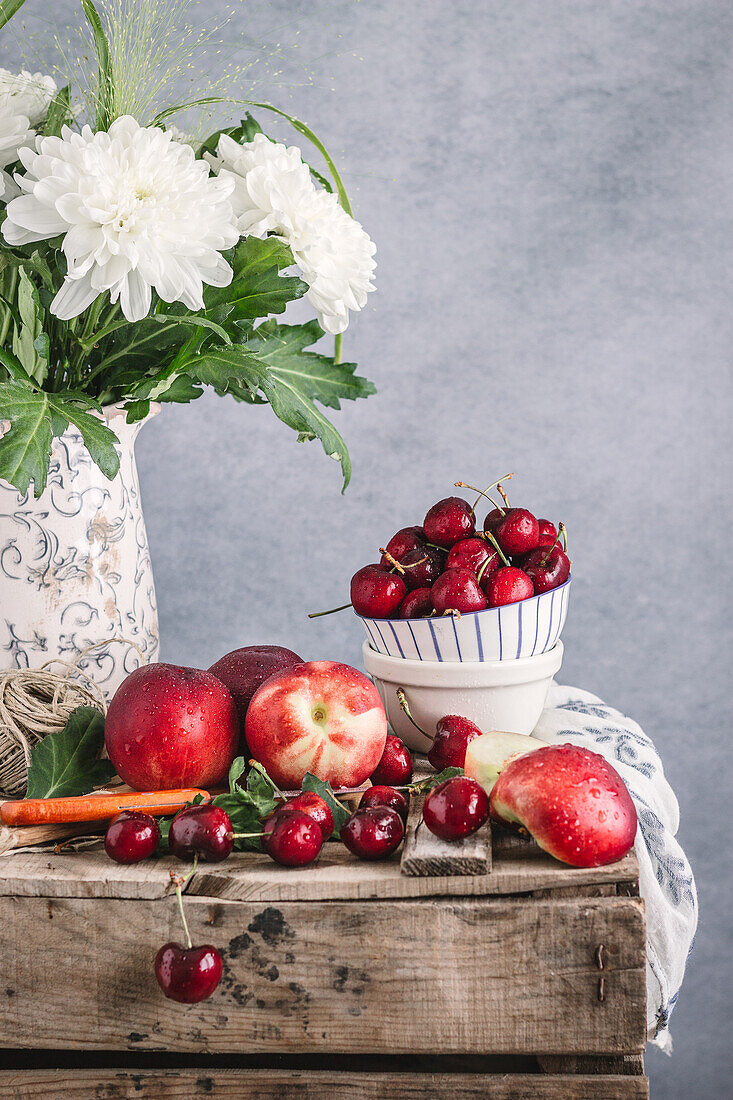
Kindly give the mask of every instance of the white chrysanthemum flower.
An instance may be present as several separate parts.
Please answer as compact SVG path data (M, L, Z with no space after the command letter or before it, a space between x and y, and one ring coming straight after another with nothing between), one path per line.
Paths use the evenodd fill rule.
M10 177L3 169L17 160L20 148L31 144L35 136L34 128L44 117L57 90L53 79L40 73L32 74L26 71L16 74L0 67L0 196L7 198L18 192Z
M18 245L63 235L62 247L67 263L67 278L51 304L52 314L66 321L83 312L100 294L109 290L112 303L119 301L124 315L131 322L144 318L150 312L152 287L165 302L181 301L193 311L203 309L203 284L226 286L232 279L232 269L220 253L234 245L239 237L230 200L234 182L229 178L212 176L206 163L195 159L192 148L175 142L161 128L142 128L130 115L117 119L107 132L93 133L87 125L79 135L64 127L62 137L37 138L37 152L26 149L19 154L27 175L15 177L25 194L9 202L2 233L9 244Z
M299 149L272 142L260 133L251 142L240 145L226 135L221 136L216 157L206 157L221 177L229 175L236 180L232 201L240 234L262 237L273 234L289 245L310 289L307 296L316 310L322 328L333 335L343 332L348 324L350 310L362 310L372 286L375 246L361 226L341 208L335 195L316 188Z

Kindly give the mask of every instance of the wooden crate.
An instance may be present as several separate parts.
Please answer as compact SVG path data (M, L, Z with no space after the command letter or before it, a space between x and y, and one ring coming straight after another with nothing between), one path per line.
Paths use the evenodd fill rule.
M365 1098L497 1097L563 1100L649 1096L641 1056L645 1043L645 926L634 854L611 867L589 870L565 867L518 837L494 836L491 873L433 877L401 874L399 855L384 863L360 863L339 844L328 844L315 867L289 871L256 854L235 855L221 865L201 865L188 884L187 914L194 942L212 942L222 951L225 967L222 984L211 1000L188 1007L164 999L155 982L151 962L160 943L182 938L169 875L170 858L125 868L109 861L101 849L67 854L16 852L0 857L0 920L3 942L0 1096L31 1100L91 1096L161 1100L197 1097L341 1098L348 1089Z

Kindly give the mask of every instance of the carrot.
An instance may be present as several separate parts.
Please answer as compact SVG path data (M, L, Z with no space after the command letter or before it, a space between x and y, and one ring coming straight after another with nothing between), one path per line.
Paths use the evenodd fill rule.
M83 796L7 801L0 804L0 822L7 826L24 826L105 820L110 819L123 810L139 810L154 815L164 815L176 812L200 795L208 801L210 797L208 791L196 789L177 789L165 791L92 794Z

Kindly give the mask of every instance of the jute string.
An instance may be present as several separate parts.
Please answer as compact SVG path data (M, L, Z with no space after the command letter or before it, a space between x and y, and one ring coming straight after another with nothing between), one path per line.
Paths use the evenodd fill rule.
M79 667L80 662L93 650L114 643L125 644L136 650L144 664L143 653L133 641L120 637L113 637L88 646L71 662L55 658L36 668L0 671L0 795L8 799L25 796L32 748L46 736L63 728L74 710L83 704L100 708L106 715L107 705L103 692L88 673ZM50 671L54 668L65 671Z

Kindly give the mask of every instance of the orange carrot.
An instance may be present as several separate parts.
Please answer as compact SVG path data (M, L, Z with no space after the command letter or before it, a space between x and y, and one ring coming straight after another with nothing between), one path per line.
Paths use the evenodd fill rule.
M208 801L211 797L207 791L196 789L176 789L164 791L145 792L97 793L83 796L7 801L0 804L0 822L7 826L23 826L104 820L110 819L123 810L138 810L154 815L164 815L176 812L199 795Z

